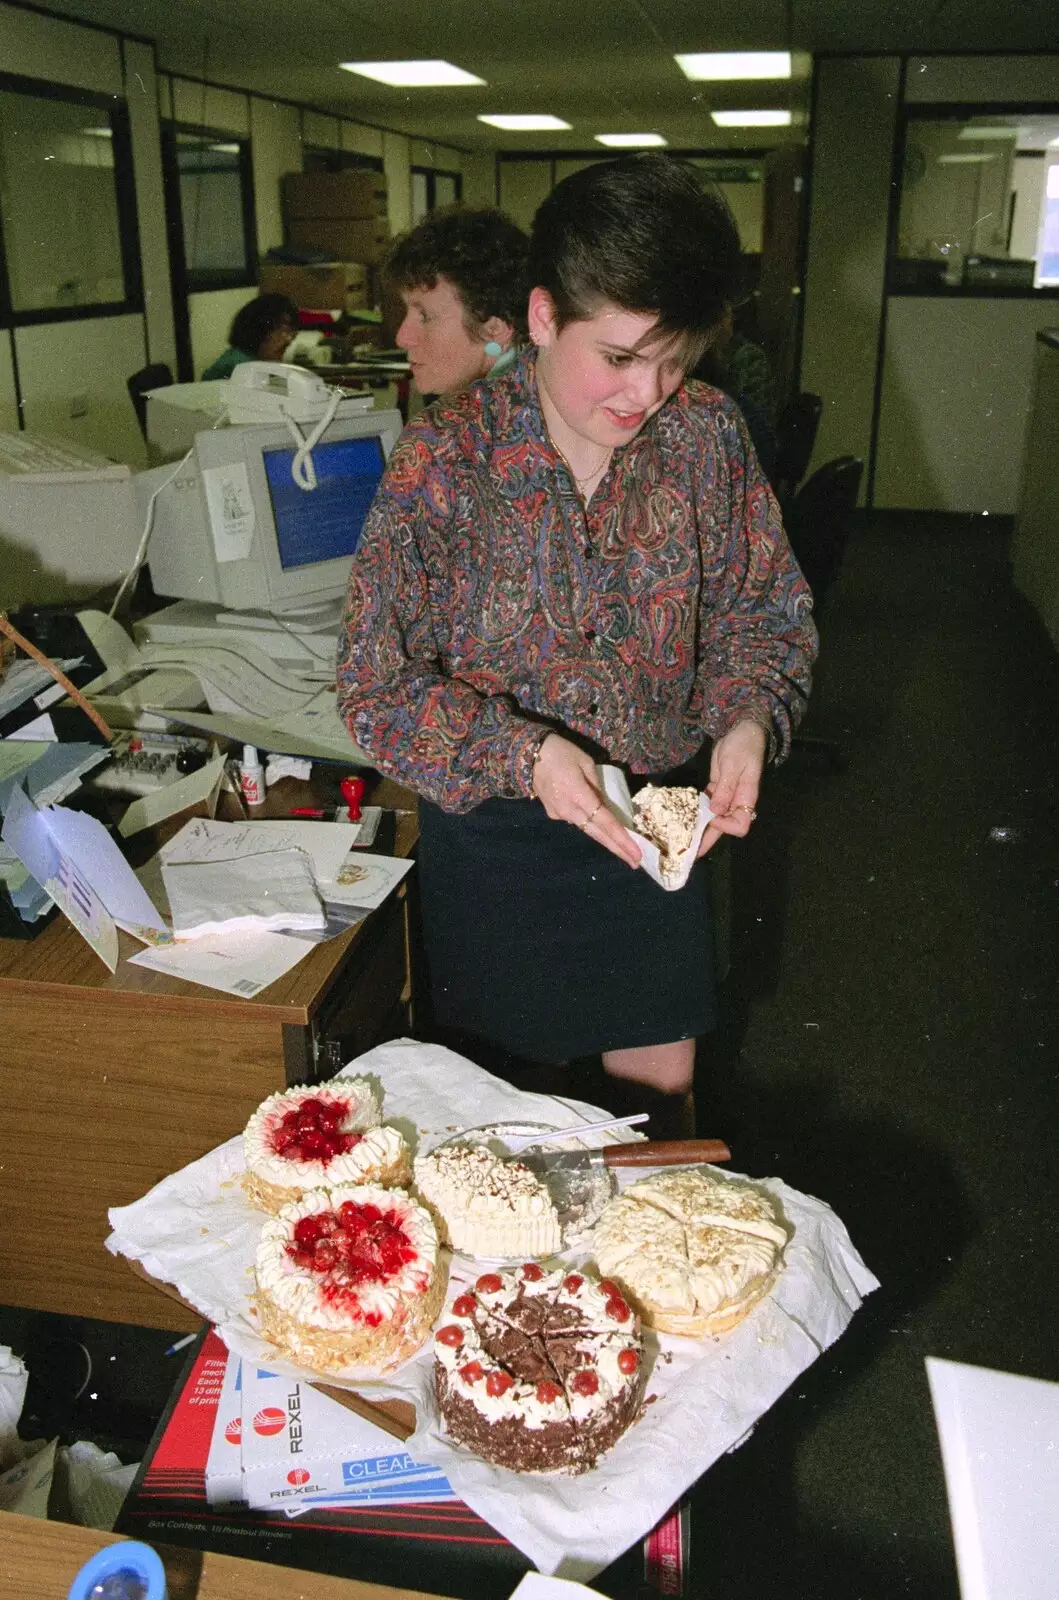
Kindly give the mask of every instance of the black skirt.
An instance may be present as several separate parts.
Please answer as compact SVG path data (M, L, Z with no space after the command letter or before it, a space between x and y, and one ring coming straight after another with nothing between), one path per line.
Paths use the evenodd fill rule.
M666 892L642 871L631 869L573 825L550 820L537 800L491 800L462 816L447 813L421 799L419 875L434 1019L440 1026L469 1034L527 1061L560 1061L609 1050L663 1044L709 1032L715 1025L713 955L705 861L698 861L685 888Z

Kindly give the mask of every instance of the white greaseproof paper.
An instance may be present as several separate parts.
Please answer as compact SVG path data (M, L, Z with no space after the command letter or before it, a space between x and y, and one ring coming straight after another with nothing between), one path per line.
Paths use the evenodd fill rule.
M601 783L609 810L617 817L640 849L643 870L667 892L685 887L695 862L703 834L713 816L708 797L703 792L700 797L698 819L687 848L679 855L677 868L664 877L661 865L661 854L658 846L635 829L633 803L625 776L619 767L603 764L599 769Z

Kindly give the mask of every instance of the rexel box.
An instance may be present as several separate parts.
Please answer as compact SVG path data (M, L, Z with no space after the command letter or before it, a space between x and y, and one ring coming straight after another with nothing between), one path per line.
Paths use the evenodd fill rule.
M266 1371L247 1361L242 1364L242 1496L254 1509L279 1510L306 1502L411 1504L456 1498L439 1468L414 1461L399 1440L303 1381Z
M243 1501L241 1436L242 1430L241 1358L227 1350L226 1361L205 1468L205 1487L207 1500L211 1506L226 1506Z

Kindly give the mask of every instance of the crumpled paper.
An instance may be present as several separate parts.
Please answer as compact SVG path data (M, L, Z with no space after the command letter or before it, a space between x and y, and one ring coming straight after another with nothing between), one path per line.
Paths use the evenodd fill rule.
M22 1459L24 1452L18 1433L18 1422L23 1409L28 1379L28 1371L23 1361L7 1345L0 1345L0 1472Z
M543 1573L586 1582L645 1534L716 1459L741 1442L784 1390L842 1333L865 1296L878 1286L836 1215L823 1203L772 1178L762 1180L795 1230L782 1272L772 1292L731 1334L703 1341L647 1334L648 1404L641 1418L591 1472L581 1477L520 1475L491 1466L443 1438L436 1414L429 1347L382 1383L355 1385L368 1396L397 1395L416 1404L418 1427L406 1446L416 1458L440 1464L459 1495L529 1557ZM251 1306L254 1252L263 1217L249 1207L238 1180L243 1169L241 1139L235 1139L160 1184L137 1203L112 1210L108 1248L138 1261L153 1276L172 1285L214 1323L226 1344L245 1358L310 1382L315 1375L282 1360L257 1330ZM442 1047L402 1039L373 1049L343 1070L378 1078L384 1092L383 1115L426 1151L465 1125L474 1124L521 1120L567 1126L603 1113L578 1101L524 1094ZM458 1255L452 1262L453 1280L473 1278L480 1268ZM582 1250L563 1257L576 1265L588 1258ZM642 1178L645 1169L633 1169L624 1181Z
M140 1464L123 1464L115 1453L103 1451L91 1441L79 1441L58 1451L57 1475L63 1479L66 1503L73 1520L79 1525L102 1531L112 1531L119 1512Z
M111 1531L139 1464L123 1465L115 1454L102 1451L92 1442L78 1442L68 1447L58 1447L58 1439L25 1441L18 1436L17 1426L22 1413L28 1381L27 1365L8 1346L0 1346L0 1510L46 1519L54 1482L62 1518L102 1531Z

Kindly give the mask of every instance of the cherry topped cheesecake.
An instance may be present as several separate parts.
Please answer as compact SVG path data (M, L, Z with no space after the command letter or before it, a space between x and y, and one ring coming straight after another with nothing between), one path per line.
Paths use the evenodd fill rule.
M368 1183L388 1187L406 1185L411 1177L410 1155L405 1141L396 1129L381 1125L378 1099L368 1080L340 1077L311 1088L301 1087L273 1094L252 1116L243 1134L245 1166L244 1188L252 1204L272 1214L311 1191L326 1187Z
M441 1315L434 1337L436 1394L447 1434L489 1462L520 1472L585 1473L623 1434L639 1412L646 1377L639 1320L615 1284L563 1268L549 1271L532 1261L517 1268L480 1275L471 1288L462 1288Z
M314 1190L264 1223L256 1257L256 1302L262 1332L284 1356L320 1373L385 1373L415 1353L426 1341L444 1299L448 1271L440 1260L436 1231L429 1213L405 1192L369 1186L348 1186L332 1190Z

